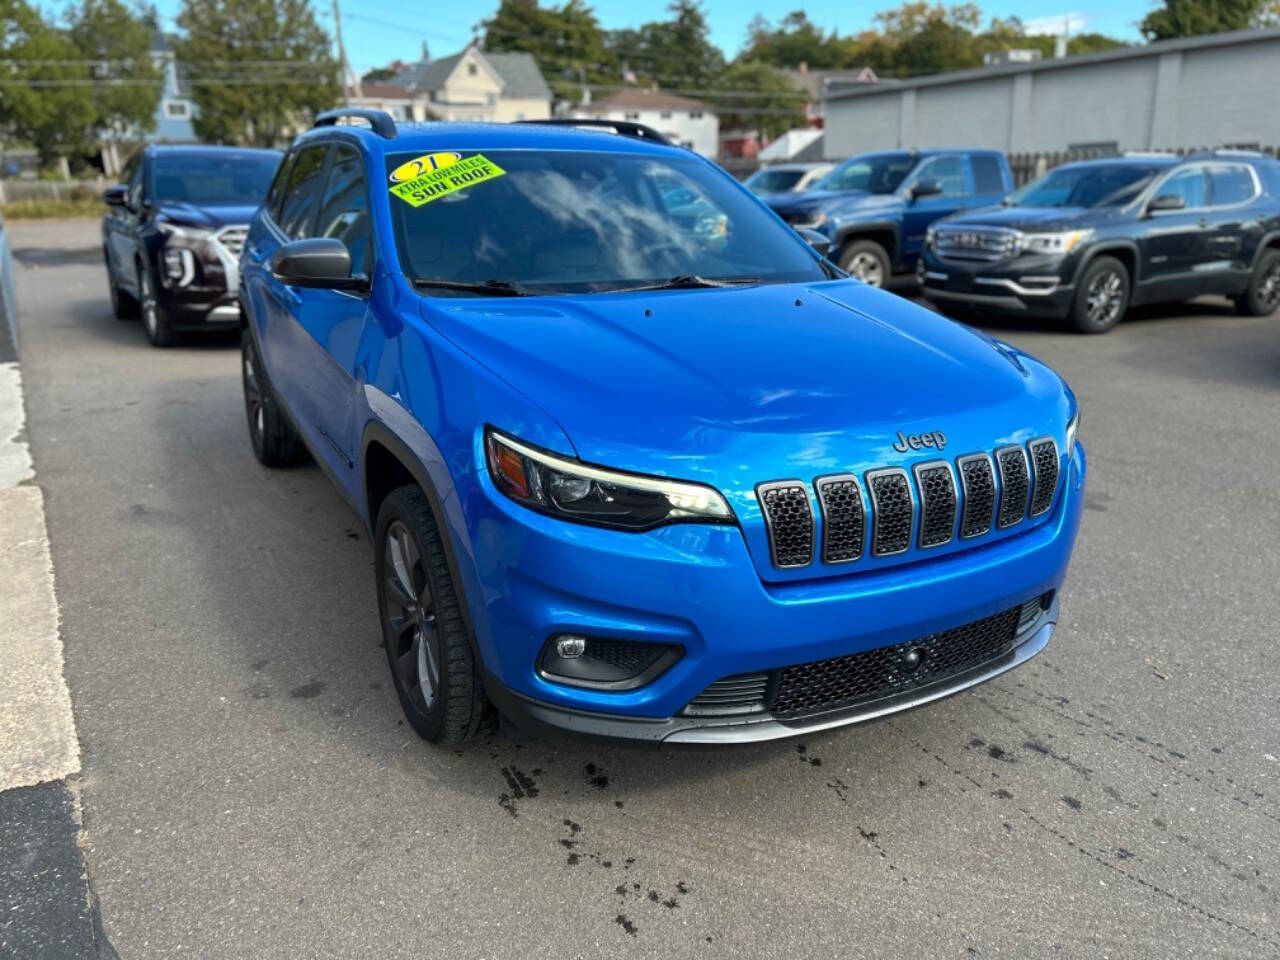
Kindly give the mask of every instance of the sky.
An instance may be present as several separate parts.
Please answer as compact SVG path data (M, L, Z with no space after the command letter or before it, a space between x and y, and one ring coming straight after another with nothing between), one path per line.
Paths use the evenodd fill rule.
M361 73L397 58L407 61L420 60L422 43L427 41L432 57L446 56L461 49L473 36L472 27L497 9L497 0L454 6L439 4L428 16L408 15L416 6L395 0L339 0L344 40L352 67ZM732 0L703 0L713 42L732 58L743 46L749 21L758 13L775 22L794 9L803 8L811 20L823 27L847 34L871 27L876 11L898 6L901 0L882 0L851 5L844 0L759 0L746 4ZM1017 15L1039 32L1055 32L1063 22L1070 22L1071 32L1102 32L1130 42L1139 40L1135 24L1155 5L1154 0L1037 0L978 2L985 19ZM587 0L606 29L634 27L648 21L665 19L668 0ZM157 0L158 9L168 28L181 7L181 0ZM314 0L324 28L333 33L332 0Z

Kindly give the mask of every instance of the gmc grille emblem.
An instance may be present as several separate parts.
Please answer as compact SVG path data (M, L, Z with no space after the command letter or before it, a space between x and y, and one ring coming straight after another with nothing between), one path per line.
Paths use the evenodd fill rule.
M984 239L981 235L972 233L960 233L952 236L952 242L958 246L967 247L978 247L984 245Z
M947 441L945 434L940 431L927 432L919 434L904 435L900 430L897 434L897 440L892 447L900 453L905 453L909 450L919 450L923 448L933 448L940 451L945 448Z

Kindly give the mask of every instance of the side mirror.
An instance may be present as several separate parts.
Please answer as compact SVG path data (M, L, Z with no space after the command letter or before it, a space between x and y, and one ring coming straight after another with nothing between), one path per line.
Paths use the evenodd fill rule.
M1184 197L1180 195L1168 194L1157 195L1148 205L1147 212L1152 213L1162 211L1173 211L1185 209L1186 201Z
M910 199L915 200L928 196L937 195L942 194L942 186L940 182L932 179L919 181L911 187L909 193Z
M805 227L793 228L800 236L806 242L822 257L827 257L832 245L830 239L825 235L815 230Z
M128 186L124 184L118 184L107 188L102 195L102 199L108 206L117 207L127 207Z
M369 280L365 275L351 273L351 254L342 241L335 238L309 238L291 242L278 249L270 260L270 267L274 276L283 283L292 286L354 291L368 290Z

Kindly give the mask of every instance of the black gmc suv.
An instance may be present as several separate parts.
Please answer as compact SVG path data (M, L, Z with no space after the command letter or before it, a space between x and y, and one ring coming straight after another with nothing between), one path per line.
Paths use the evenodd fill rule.
M944 309L1003 311L1068 320L1082 333L1104 333L1121 320L1130 305L1183 300L1204 294L1227 295L1245 315L1268 315L1280 307L1280 163L1259 153L1220 150L1186 157L1147 155L1103 159L1061 166L1010 195L1001 206L973 210L936 222L928 233L917 273L925 297Z
M108 207L102 223L103 248L113 309L117 319L142 318L147 337L155 347L172 344L176 331L239 326L240 310L237 294L240 255L249 222L266 194L282 155L275 150L201 146L146 146L127 162L121 183L107 189L102 196Z

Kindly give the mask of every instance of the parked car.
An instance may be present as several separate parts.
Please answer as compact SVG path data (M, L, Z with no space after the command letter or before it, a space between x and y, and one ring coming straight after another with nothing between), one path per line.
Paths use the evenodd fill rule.
M103 196L108 208L102 222L103 247L113 311L119 320L141 317L148 340L155 346L169 346L181 330L235 328L241 320L237 296L239 260L249 221L264 197L280 161L281 151L207 146L146 146L129 160L123 172L123 182L107 189Z
M767 197L766 201L790 225L821 231L833 244L833 259L847 272L872 286L882 286L893 274L913 271L930 224L961 209L996 203L1014 187L1005 155L991 150L932 150L915 152L895 151L863 154L847 160L816 182L810 191Z
M833 169L833 164L825 162L795 162L773 164L761 168L753 173L744 181L744 185L754 193L761 196L799 192L810 188L814 182Z
M1028 355L901 298L845 278L716 166L637 123L579 121L400 128L383 112L347 108L324 114L295 142L250 229L243 267L243 382L249 438L258 460L273 467L313 456L354 508L372 541L381 629L394 686L409 722L427 740L450 743L475 734L493 707L517 725L635 741L720 744L787 737L862 721L941 698L1020 665L1048 643L1082 507L1085 466L1075 396L1055 372ZM672 180L683 183L724 216L725 235L713 239L668 214Z
M1207 293L1232 297L1240 313L1268 315L1280 307L1280 164L1264 155L1239 151L1216 151L1183 158L1150 155L1089 161L1059 167L1013 194L1003 205L969 212L937 223L931 231L919 269L924 296L945 308L973 308L1068 320L1081 333L1102 333L1119 323L1130 305L1183 300Z

